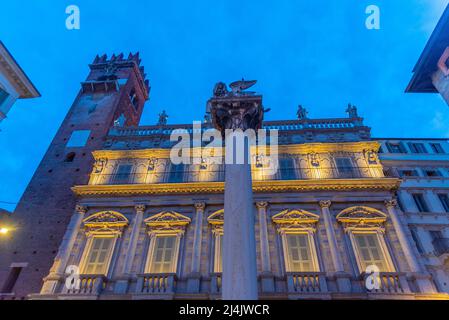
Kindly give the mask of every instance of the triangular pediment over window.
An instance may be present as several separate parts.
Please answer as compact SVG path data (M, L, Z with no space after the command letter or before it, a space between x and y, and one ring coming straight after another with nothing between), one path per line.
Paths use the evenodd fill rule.
M385 222L387 218L387 215L381 211L373 208L362 206L356 206L345 209L338 214L336 218L340 222L354 222L362 220L368 223L378 223Z
M292 209L294 210L287 209L277 214L272 217L272 221L277 224L303 224L316 223L319 219L319 215L304 210L298 209Z
M164 226L184 226L190 223L191 219L190 218L183 215L174 211L163 211L148 218L144 221L147 225L151 227Z
M111 227L122 227L128 225L129 221L124 215L118 212L114 211L103 211L91 215L83 220L84 225L90 227L102 227L106 226Z
M207 220L210 224L215 225L222 225L224 222L224 208L213 213L209 216Z

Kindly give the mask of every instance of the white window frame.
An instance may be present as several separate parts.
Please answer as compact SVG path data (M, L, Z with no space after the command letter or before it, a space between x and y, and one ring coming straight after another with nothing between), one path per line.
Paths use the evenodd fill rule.
M105 268L104 272L97 274L106 276L109 272L110 266L115 249L118 237L118 234L114 233L93 233L88 236L87 242L81 259L80 266L80 274L85 275L92 274L85 272L88 264L88 258L90 255L93 244L95 239L104 238L109 238L113 239L112 243L105 261L106 261Z
M281 230L281 237L282 241L284 258L285 268L287 273L293 273L320 272L320 268L318 258L314 237L314 231L310 229L306 229L303 231L291 231ZM306 235L308 243L308 250L311 257L312 265L312 270L293 270L292 263L290 259L289 249L288 244L287 237L290 235Z
M370 207L360 206L356 206L354 207L350 207L343 210L338 214L336 218L339 223L342 223L351 243L352 249L356 260L358 272L362 275L367 270L363 270L362 257L355 238L355 235L360 234L375 234L382 253L387 270L381 270L381 272L397 272L393 262L391 254L386 242L385 235L385 229L384 225L387 219L387 215L381 211Z
M150 236L150 243L144 270L145 273L150 274L158 274L177 273L178 260L179 256L181 238L182 234L178 232L171 233L152 233ZM166 272L161 273L159 272L153 272L151 269L153 262L156 246L157 239L162 237L174 237L175 239L174 251L173 256L169 270Z
M375 235L377 239L380 249L381 253L383 257L385 266L386 266L387 270L379 270L382 272L396 272L390 253L386 244L383 232L380 230L364 230L354 229L349 231L349 236L354 254L356 259L358 269L361 274L367 271L363 268L362 255L356 239L356 236L360 234Z

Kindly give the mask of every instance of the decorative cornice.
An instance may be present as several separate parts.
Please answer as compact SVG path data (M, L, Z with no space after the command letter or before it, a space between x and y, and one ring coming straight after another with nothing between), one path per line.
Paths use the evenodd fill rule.
M380 147L380 143L376 141L363 141L359 142L326 143L314 143L300 144L284 145L278 146L278 154L302 154L319 153L342 152L359 152L363 153L367 150L372 150L377 151ZM151 149L125 150L97 150L92 152L94 159L100 159L105 158L109 160L131 158L141 159L158 158L170 158L170 149L153 148ZM225 155L225 148L213 148L216 154ZM191 154L201 154L202 148L191 148ZM251 154L257 155L257 146L251 146Z
M253 181L253 192L258 193L308 191L329 191L333 190L342 191L371 190L385 190L389 191L398 189L401 181L400 179L392 178L368 178L364 179L330 179L275 181ZM163 194L203 194L224 193L224 182L195 182L193 183L148 184L110 185L90 185L76 186L72 187L72 191L78 196L98 196L123 195L121 196L134 195Z
M220 210L213 212L207 219L208 223L212 225L223 225L224 223L224 209L220 209Z
M40 94L33 84L6 48L0 40L0 69L4 69L4 74L8 81L17 89L19 94L21 98L29 98L40 97Z

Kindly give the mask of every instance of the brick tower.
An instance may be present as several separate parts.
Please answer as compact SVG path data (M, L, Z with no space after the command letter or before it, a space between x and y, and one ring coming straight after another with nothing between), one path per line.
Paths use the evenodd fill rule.
M103 148L104 139L112 126L137 126L140 120L144 104L149 97L149 82L145 78L144 68L140 66L139 53L129 55L126 60L122 54L109 58L105 55L96 57L90 66L90 72L86 80L81 83L81 89L24 193L13 215L15 229L8 238L0 240L0 299L24 299L27 294L39 292L42 285L42 279L47 275L75 206L75 197L71 190L71 186L87 184L93 161L91 151Z

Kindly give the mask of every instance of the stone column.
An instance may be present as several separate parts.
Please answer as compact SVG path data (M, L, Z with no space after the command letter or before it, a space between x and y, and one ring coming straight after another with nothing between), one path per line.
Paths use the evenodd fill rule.
M205 206L205 202L199 202L194 204L196 212L194 232L193 247L192 255L191 272L188 279L188 292L199 292L200 288L200 277L201 279L200 270L201 255L202 239L202 233L203 219Z
M423 274L412 247L407 237L406 230L400 219L398 212L396 209L397 203L395 199L385 201L385 205L389 214L398 238L406 259L411 271L414 275L417 284L419 288L421 293L431 293L435 292L435 288L430 279L430 275Z
M225 176L224 213L222 296L224 300L254 300L258 298L258 291L255 234L255 220L250 159L250 144L256 142L255 132L262 127L264 111L262 104L262 96L254 93L245 91L257 82L240 80L235 82L230 85L232 92L229 91L224 83L217 83L213 92L213 96L208 102L208 107L211 113L214 127L220 131L225 140L226 153Z
M319 202L328 240L333 265L338 288L340 292L350 292L351 288L350 275L345 272L343 263L340 255L338 251L338 245L334 228L333 223L332 217L329 209L332 204L330 200L323 200Z
M268 238L267 219L267 210L268 202L261 201L255 203L258 210L259 222L259 233L260 243L261 261L262 269L261 278L262 292L274 292L274 277L272 273L271 266L269 244Z
M127 292L128 286L131 279L131 273L132 265L134 260L136 249L138 239L141 225L142 225L143 217L145 211L146 205L140 204L135 206L136 213L133 220L127 248L126 249L126 254L121 277L117 280L114 289L114 293L118 294L122 294Z
M54 294L60 281L64 279L65 269L71 253L72 249L80 228L81 224L88 209L85 206L77 205L75 209L75 212L72 216L67 228L55 259L49 274L44 280L43 286L41 290L41 294Z
M225 180L224 213L223 260L223 300L256 300L258 296L257 292L257 273L256 256L255 233L255 218L253 204L252 183L250 165L249 164L226 164Z

